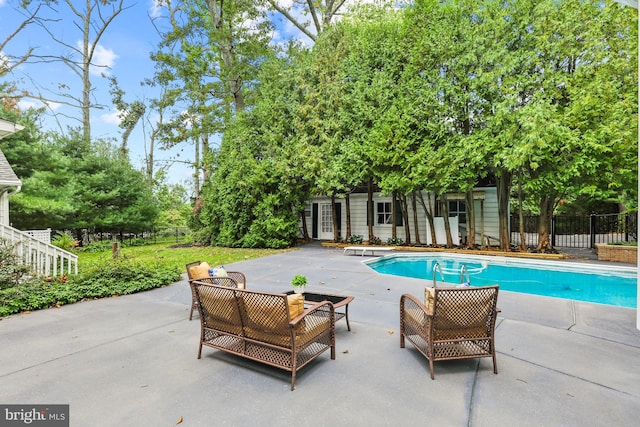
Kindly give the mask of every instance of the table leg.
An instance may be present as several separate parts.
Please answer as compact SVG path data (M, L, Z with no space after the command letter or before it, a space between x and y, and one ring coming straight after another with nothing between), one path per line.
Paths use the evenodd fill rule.
M351 331L349 321L348 312L348 308L349 304L346 304L345 307L345 318L347 325L348 331Z

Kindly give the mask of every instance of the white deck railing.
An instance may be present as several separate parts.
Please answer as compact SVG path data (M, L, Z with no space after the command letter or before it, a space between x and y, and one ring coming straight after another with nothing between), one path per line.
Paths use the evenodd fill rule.
M77 255L35 238L29 234L8 226L0 224L0 238L4 239L14 246L16 253L20 259L35 272L40 275L56 277L65 274L78 274L78 259Z

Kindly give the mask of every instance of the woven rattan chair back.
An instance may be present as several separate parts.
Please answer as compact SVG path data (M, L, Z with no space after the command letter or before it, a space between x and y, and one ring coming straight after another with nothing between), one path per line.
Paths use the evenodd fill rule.
M406 294L401 297L400 308L400 346L405 347L405 339L409 340L429 361L431 378L434 379L433 361L489 357L493 358L494 373L498 374L494 338L497 313L498 286L481 287L435 288L433 308L427 307L414 296Z

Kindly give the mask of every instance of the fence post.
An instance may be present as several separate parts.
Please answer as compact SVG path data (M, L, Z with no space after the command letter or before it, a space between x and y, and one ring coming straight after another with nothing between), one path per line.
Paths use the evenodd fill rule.
M628 214L624 214L624 227L625 233L624 231L625 238L625 242L629 242L629 216Z
M551 226L551 246L554 247L556 246L556 235L555 231L556 225L556 216L554 215L552 215Z
M590 248L593 249L595 248L596 232L596 215L591 213L590 218L590 225L589 229L590 237Z

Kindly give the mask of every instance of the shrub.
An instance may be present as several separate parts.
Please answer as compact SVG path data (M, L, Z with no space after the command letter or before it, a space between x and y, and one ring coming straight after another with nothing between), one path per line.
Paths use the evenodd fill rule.
M17 254L15 248L16 244L12 244L5 239L0 238L0 289L4 289L18 286L32 271L22 263Z
M404 244L403 240L397 237L392 237L387 240L387 245L389 245L393 246L397 245L399 246Z
M612 242L608 243L608 245L625 246L637 247L638 246L638 242L637 241L633 241L631 242Z
M88 244L78 249L81 251L89 253L96 253L110 251L112 247L112 242L107 240L103 241L96 241Z
M349 243L354 244L361 244L363 241L363 236L361 235L350 235L348 239Z
M36 279L0 291L0 316L4 316L22 311L40 309L72 303L83 300L129 294L164 286L175 282L180 279L180 270L176 267L165 267L159 264L147 266L122 257L92 267L80 275L73 277L62 276L58 278Z
M64 250L70 251L78 246L78 242L68 233L58 233L55 238L51 243L55 246L60 248Z
M381 239L375 236L372 236L369 241L370 244L373 245L380 245L381 243Z

